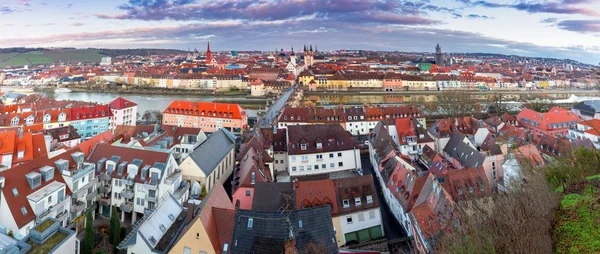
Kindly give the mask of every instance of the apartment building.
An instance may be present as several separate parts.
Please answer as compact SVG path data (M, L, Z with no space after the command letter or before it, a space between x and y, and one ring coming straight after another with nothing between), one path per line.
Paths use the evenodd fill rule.
M110 123L110 129L113 130L118 126L121 125L131 126L135 126L137 121L137 104L121 97L117 98L109 103L109 107L112 113L112 119Z
M287 152L288 172L291 177L330 173L340 171L361 169L360 151L357 148L351 135L347 132L338 124L321 124L319 125L308 125L288 126L287 131Z
M97 135L109 129L110 125L110 120L112 116L112 113L109 109L108 105L98 105L94 106L88 106L76 108L71 108L71 118L70 125L74 126L77 130L82 139L85 140Z
M196 102L175 100L163 112L163 125L186 127L202 128L206 132L214 132L221 128L225 128L234 133L241 133L247 126L248 120L248 116L242 107L237 104L216 103L204 102Z
M581 118L575 114L575 113L559 107L553 107L547 113L542 113L529 109L523 109L517 116L517 120L521 126L531 131L535 135L539 135L543 134L552 135L560 137L566 137L570 128L575 128L577 122L581 121Z
M96 174L98 178L100 188L99 207L99 214L110 217L112 206L120 207L122 221L129 221L133 223L147 211L155 209L159 201L168 194L172 194L180 204L187 200L189 195L189 185L182 181L182 172L178 169L175 158L167 151L153 151L135 148L115 146L108 144L98 144L89 156L89 161L96 164Z

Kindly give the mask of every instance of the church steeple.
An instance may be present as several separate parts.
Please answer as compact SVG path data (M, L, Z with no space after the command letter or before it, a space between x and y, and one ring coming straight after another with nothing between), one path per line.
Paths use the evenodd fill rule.
M211 52L210 47L210 41L208 41L206 55L206 63L210 63L212 60Z

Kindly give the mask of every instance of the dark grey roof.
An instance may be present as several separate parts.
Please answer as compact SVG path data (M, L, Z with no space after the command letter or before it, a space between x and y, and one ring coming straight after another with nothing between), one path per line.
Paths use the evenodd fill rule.
M339 253L336 242L334 229L332 222L330 205L312 208L299 210L288 213L272 212L263 212L244 210L237 210L232 242L234 243L231 249L231 253L282 253L286 242L293 238L295 241L298 252L305 250L308 244L313 243L323 246L328 251L324 253ZM252 228L248 228L248 222L251 217L253 221ZM299 221L302 221L302 228L299 228ZM290 226L292 230L290 235Z
M579 103L574 106L573 108L579 110L582 115L590 116L593 117L596 113L600 113L600 100L587 100Z
M257 182L254 187L254 194L252 204L252 210L256 211L265 212L275 212L282 208L284 203L283 193L288 193L293 194L293 188L291 182ZM290 204L291 207L288 207L288 209L294 210L296 202L295 201L295 195L291 195Z
M479 153L476 149L472 147L468 144L462 141L467 137L460 132L455 130L452 135L443 151L447 153L452 157L458 161L463 167L470 168L482 166L485 159L485 157Z
M210 175L217 166L222 160L231 150L235 148L235 141L236 137L228 131L224 129L220 129L208 136L207 140L204 142L190 154L190 158L199 166L206 176Z

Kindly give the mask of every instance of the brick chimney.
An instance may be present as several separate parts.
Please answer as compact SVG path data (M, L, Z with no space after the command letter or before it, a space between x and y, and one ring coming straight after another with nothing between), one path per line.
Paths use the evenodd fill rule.
M286 241L285 246L285 254L297 254L296 245L295 240L293 239Z

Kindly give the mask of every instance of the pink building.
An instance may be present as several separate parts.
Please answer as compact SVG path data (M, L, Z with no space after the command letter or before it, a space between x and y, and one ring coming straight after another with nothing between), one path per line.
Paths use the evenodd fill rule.
M137 118L137 104L121 97L118 98L110 102L109 105L111 111L113 115L112 120L110 123L110 130L114 130L118 125L135 126Z
M400 75L392 73L387 73L384 78L383 83L383 87L385 91L398 91L402 90L402 79Z
M241 133L246 127L248 118L247 114L242 107L237 104L202 102L198 102L175 100L163 111L163 125L169 125L183 127L189 127L200 128L205 132L214 132L221 128L225 128L236 133Z
M577 122L582 120L574 113L568 110L558 107L553 107L546 113L540 113L530 109L523 109L517 116L517 120L521 126L532 131L536 135L544 134L556 136L567 136L568 130L576 127Z

